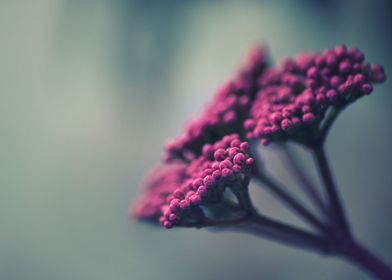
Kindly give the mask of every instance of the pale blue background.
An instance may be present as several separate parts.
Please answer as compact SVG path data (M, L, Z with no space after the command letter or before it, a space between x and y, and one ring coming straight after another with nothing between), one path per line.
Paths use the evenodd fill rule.
M384 64L388 75L391 69L392 1L155 1L92 1L38 0L34 1L2 0L0 4L0 233L0 280L75 280L204 279L369 279L365 274L338 259L328 259L242 234L217 234L202 230L160 230L128 220L127 209L130 201L134 200L143 174L160 158L163 142L178 133L184 121L199 110L217 86L233 73L242 55L251 44L258 41L267 42L275 59L304 50L320 50L342 42L362 48L369 60ZM332 130L327 148L346 203L347 210L359 239L392 263L392 214L391 85L389 81L376 89L374 95L364 98L345 112ZM274 202L268 194L254 190L254 196L263 210L272 215L295 222L293 216ZM268 150L265 157L269 168L283 181L289 182L280 163Z

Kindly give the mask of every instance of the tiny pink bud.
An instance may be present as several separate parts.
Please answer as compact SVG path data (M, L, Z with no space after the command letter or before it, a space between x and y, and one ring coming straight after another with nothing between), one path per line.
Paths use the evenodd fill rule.
M176 198L172 200L171 199L170 205L169 207L174 209L178 207L179 205L180 200Z
M364 94L370 94L373 90L373 88L371 84L363 84L361 89Z
M196 188L202 185L203 184L203 180L200 178L196 178L198 179L193 180L192 185L195 189Z
M344 58L347 54L347 47L343 44L339 45L335 48L335 53L338 59L340 59Z
M291 119L293 126L298 126L301 122L301 121L298 117L294 117Z
M177 215L173 213L169 215L169 221L174 221L177 217Z
M224 160L225 156L226 153L224 149L217 149L219 150L215 151L214 156L215 160L220 161Z
M163 222L163 226L168 229L172 228L172 226L173 226L171 222L166 220L166 221Z
M335 76L331 77L330 81L330 85L333 87L338 87L341 83L342 82L340 77L338 76Z
M181 200L179 205L181 209L185 209L189 207L189 203L188 200Z
M232 169L236 172L240 172L241 170L241 166L237 164L234 164Z
M310 113L307 113L302 116L302 121L306 124L310 124L314 122L315 121L315 117L314 114Z
M191 196L189 200L190 200L191 203L197 205L201 203L201 199L199 195L195 194Z
M234 147L237 148L238 148L241 143L239 139L235 139L231 141L230 146L234 148Z
M346 74L350 72L352 68L350 62L348 61L344 61L339 64L339 69L341 73Z
M337 60L335 56L336 55L330 54L326 57L326 62L329 67L333 67L336 66L337 62Z
M250 101L249 97L247 96L242 96L239 98L239 102L240 106L245 107L249 105Z
M307 113L311 111L311 110L310 106L306 105L304 105L304 107L303 105L301 109L303 113Z
M231 175L232 175L232 170L227 168L224 168L222 171L222 175L223 177L227 177Z
M269 144L269 140L265 138L261 138L260 141L261 144L264 145L268 145Z
M284 131L286 131L290 130L291 127L292 129L292 122L287 118L285 119L283 119L281 123L281 126Z
M364 83L365 79L365 78L363 74L357 74L355 75L353 80L355 84L360 84Z
M244 162L246 158L244 154L242 153L238 153L238 154L234 156L233 161L236 164L241 165L243 162L244 164Z
M223 117L223 121L226 123L230 123L234 122L236 118L236 114L232 111L230 111L226 113Z
M251 119L248 119L244 121L244 128L247 130L253 130L255 128L256 124L256 122L255 121Z
M203 146L202 152L204 156L208 157L212 155L214 150L212 145L208 144L207 144Z
M233 167L232 166L232 162L231 164L230 160L226 160L228 159L225 160L221 162L220 163L219 165L220 169L229 168Z
M313 79L317 79L319 76L318 69L315 67L311 67L307 72L307 77Z
M184 194L182 190L180 189L176 189L173 193L174 197L179 198L183 198Z
M221 171L219 170L215 170L212 175L213 178L215 179L219 179L221 176Z
M218 170L219 168L219 162L214 162L211 166L213 170Z
M326 100L324 95L322 94L317 94L316 97L317 104L320 105L324 104L325 100Z
M332 89L330 90L328 90L326 94L327 97L330 102L335 102L337 99L338 95L336 91Z
M242 142L240 145L240 149L245 152L247 152L249 148L249 146L248 142Z
M324 57L319 56L315 58L315 64L320 68L324 67L326 63L326 61Z
M272 133L272 128L270 127L264 127L263 131L263 135L267 135L266 136Z
M197 190L197 194L200 194L198 195L203 196L207 194L207 188L203 186L199 187L199 189Z
M209 175L205 177L203 181L205 186L209 187L210 186L214 183L214 180L212 176Z

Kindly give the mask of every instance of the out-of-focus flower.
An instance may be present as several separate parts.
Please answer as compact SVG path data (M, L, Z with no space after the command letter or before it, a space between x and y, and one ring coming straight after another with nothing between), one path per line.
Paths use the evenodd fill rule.
M142 186L142 191L140 196L131 209L131 215L139 219L147 219L156 220L159 218L162 205L164 205L166 201L166 197L170 194L179 186L180 186L187 177L186 170L186 164L183 162L177 161L169 164L160 164L148 174Z
M172 160L177 158L189 160L200 155L203 145L207 143L212 143L220 139L225 135L232 133L239 133L242 129L241 123L247 116L251 104L257 91L257 81L267 66L267 60L266 49L261 46L257 46L250 50L246 57L242 66L235 76L217 90L212 100L206 107L200 115L188 122L180 136L169 142L166 147L165 156L165 160Z

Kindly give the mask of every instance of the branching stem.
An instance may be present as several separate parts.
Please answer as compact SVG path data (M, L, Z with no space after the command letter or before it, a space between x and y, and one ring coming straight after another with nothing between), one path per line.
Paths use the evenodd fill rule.
M317 165L318 169L324 185L328 197L329 203L329 208L332 215L333 222L337 224L339 228L343 230L344 232L349 233L349 226L347 221L345 215L341 201L333 178L323 146L324 145L315 145L312 149Z
M301 167L287 145L288 144L282 144L282 154L284 158L292 172L297 178L300 184L299 186L303 189L304 192L313 203L316 208L324 215L328 215L328 211L326 206L320 194L306 173Z
M257 153L253 150L253 157L255 161L254 167L253 178L257 180L261 185L265 187L273 193L279 199L283 202L295 212L298 216L302 218L312 226L321 232L327 232L328 230L326 226L315 216L307 209L291 194L284 190L284 188L265 174L265 172L261 170L259 161L257 155Z

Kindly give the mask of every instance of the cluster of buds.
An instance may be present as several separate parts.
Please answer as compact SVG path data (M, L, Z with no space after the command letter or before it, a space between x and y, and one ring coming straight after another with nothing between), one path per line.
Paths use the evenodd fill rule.
M340 45L332 49L328 49L321 53L305 53L291 59L285 59L280 66L267 68L265 48L257 47L251 51L244 64L232 79L216 92L212 101L197 118L188 123L182 134L167 145L162 163L146 180L141 195L131 212L136 218L157 221L165 228L180 227L204 227L211 226L233 228L295 246L319 252L343 256L367 270L379 279L392 279L392 269L354 239L323 148L327 133L341 110L359 98L372 92L374 84L383 82L386 78L382 66L366 62L363 53L357 49ZM253 145L259 141L264 145L270 142L291 140L306 146L313 154L325 193L320 193L286 149L289 169L301 184L302 188L320 212L315 214L284 186L279 185L258 163L257 152ZM250 198L248 186L252 177L275 194L278 199L308 224L313 231L272 219L257 209ZM249 141L254 139L252 149L249 149Z
M166 147L165 160L168 161L175 159L184 159L191 160L201 152L201 149L205 143L212 143L220 139L224 135L237 132L239 123L240 125L247 115L257 89L257 81L267 66L267 57L265 48L261 46L255 46L246 57L243 64L236 75L217 90L212 100L201 114L188 123L179 137L170 141Z
M170 164L160 164L146 176L141 194L131 209L131 214L138 219L157 220L161 214L161 207L166 203L166 198L176 187L181 185L187 177L186 168L186 164L178 161Z
M306 138L312 137L310 130L317 128L323 120L329 108L341 108L354 101L360 97L371 93L373 89L372 84L382 82L386 79L383 69L380 65L371 65L364 61L364 54L357 49L340 45L333 49L328 49L321 53L310 53L300 54L295 59L285 59L280 67L268 69L259 79L259 90L250 111L249 118L244 121L244 127L247 132L247 137L260 139L262 144L266 144L274 140L294 139L301 142Z
M222 202L223 194L227 187L234 188L246 187L251 175L250 168L254 161L248 150L248 140L259 139L263 145L276 140L293 140L304 143L311 141L317 134L330 109L343 108L360 97L372 93L372 84L383 82L385 78L384 69L379 65L371 65L365 61L363 53L357 49L340 45L333 49L328 49L321 53L311 53L301 54L292 59L285 59L280 66L267 68L266 49L260 46L251 50L240 69L233 78L217 91L212 100L198 117L189 122L180 136L169 143L166 148L163 162L148 178L144 185L143 193L133 208L133 215L138 218L159 221L166 229L177 225L194 224L199 225L205 217L205 210L210 204Z
M201 206L208 207L209 204L220 203L223 198L223 194L226 188L241 188L244 180L250 175L250 171L253 164L253 160L248 153L248 142L242 142L237 134L225 135L222 139L213 144L205 144L202 149L202 154L189 163L181 162L183 163L174 162L166 163L164 167L159 171L155 171L147 180L143 196L136 204L133 214L138 218L148 218L155 219L158 217L159 222L165 227L170 228L175 225L201 224L205 215Z

